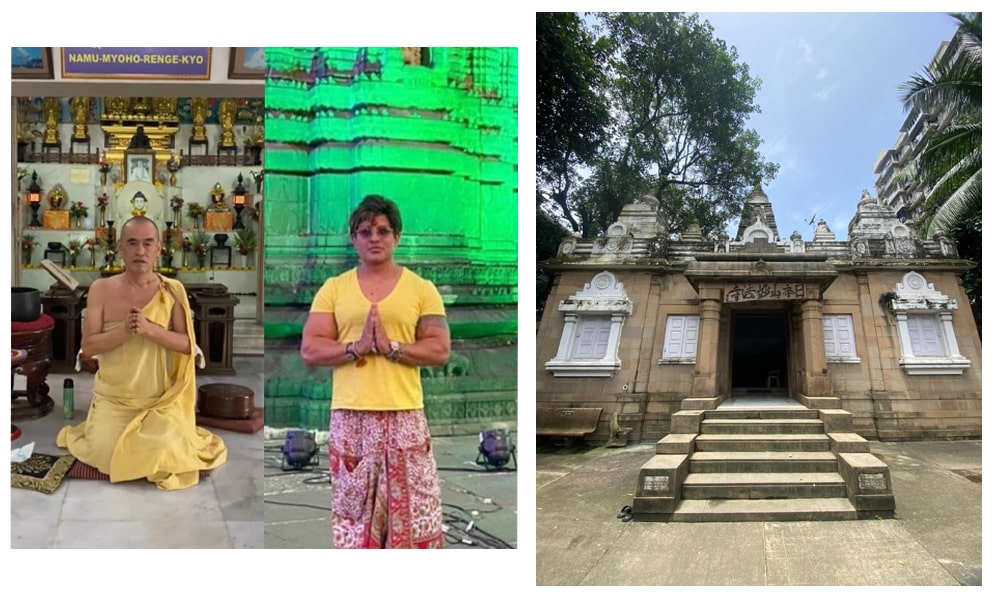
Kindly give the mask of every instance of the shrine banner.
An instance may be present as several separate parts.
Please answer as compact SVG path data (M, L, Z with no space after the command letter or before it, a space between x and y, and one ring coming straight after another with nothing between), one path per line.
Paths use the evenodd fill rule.
M796 283L752 282L754 283L734 283L725 289L724 296L724 302L729 303L759 300L780 300L805 299L804 283Z
M211 71L211 48L173 47L63 47L61 51L62 61L62 73L64 78L168 79L209 79Z

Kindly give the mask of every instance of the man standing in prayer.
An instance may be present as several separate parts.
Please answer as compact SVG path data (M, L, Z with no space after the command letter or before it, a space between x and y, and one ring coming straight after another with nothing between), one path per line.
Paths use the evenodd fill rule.
M330 366L334 368L329 453L332 484L332 530L334 548L439 548L443 546L441 499L430 435L424 412L419 366L444 365L449 359L451 342L442 299L434 285L394 261L393 254L399 243L403 224L396 204L380 196L368 195L349 217L350 237L359 257L359 266L326 281L314 299L302 336L301 357L308 366Z

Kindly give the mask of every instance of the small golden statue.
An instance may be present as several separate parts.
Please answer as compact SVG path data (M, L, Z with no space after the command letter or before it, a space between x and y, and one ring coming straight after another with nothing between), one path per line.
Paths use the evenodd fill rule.
M127 112L128 98L124 97L107 97L104 102L105 111L101 119L116 120L120 120L124 118Z
M207 142L205 122L207 117L207 98L192 98L191 102L191 106L193 127L193 131L191 140L195 142Z
M64 207L68 197L64 189L60 184L56 184L50 191L47 196L50 207L53 210L65 210Z
M87 121L90 113L91 99L88 97L74 97L71 101L71 111L73 115L74 124L72 138L73 141L88 141L90 136L87 131Z
M221 129L221 138L219 146L223 148L233 148L236 146L234 132L234 125L236 110L236 100L232 98L224 98L220 100L219 109L219 121Z
M224 206L225 190L218 181L213 187L210 192L211 205L208 210L215 211L228 211L228 208Z
M154 99L154 118L158 121L164 121L168 122L177 120L177 106L178 102L177 98L158 97Z
M45 129L43 146L56 146L60 145L58 130L59 116L61 108L59 97L46 97L43 102L43 111L45 123Z

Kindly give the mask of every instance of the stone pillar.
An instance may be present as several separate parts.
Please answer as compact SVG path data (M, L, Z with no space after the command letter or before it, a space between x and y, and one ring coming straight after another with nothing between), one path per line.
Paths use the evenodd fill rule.
M560 341L559 347L555 358L560 360L568 358L570 354L574 337L576 323L578 319L578 315L574 314L565 314L563 332Z
M953 358L961 358L961 354L957 345L957 340L955 335L952 317L952 313L945 312L938 315L943 329L943 342L945 346L946 355Z
M802 330L805 361L805 377L803 394L807 396L832 396L832 383L827 372L825 354L822 317L822 303L815 299L802 301Z
M604 359L606 361L618 362L618 358L617 353L624 320L626 315L622 314L613 314L611 317L611 324L606 351Z
M912 345L909 334L907 314L904 312L900 312L896 314L897 325L899 332L901 347L901 358L913 357Z
M721 290L710 289L702 290L700 304L700 317L694 382L692 393L692 397L708 398L718 396L718 348L720 324L721 300Z

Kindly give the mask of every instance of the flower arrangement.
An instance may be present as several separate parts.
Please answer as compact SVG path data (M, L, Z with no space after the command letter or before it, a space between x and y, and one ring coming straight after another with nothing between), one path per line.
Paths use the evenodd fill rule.
M109 172L111 168L106 156L106 153L102 153L101 157L98 164L100 172L105 175Z
M177 158L175 154L171 153L171 157L167 160L166 165L169 172L173 174L179 171L181 167L180 161Z
M70 263L71 267L75 267L77 259L79 255L82 251L85 243L78 239L74 239L69 242L68 248L70 259Z
M21 247L23 251L30 253L39 243L32 234L23 234L21 240Z
M210 238L206 232L197 232L191 236L189 242L190 246L196 257L199 268L203 268L204 266L205 259L209 251Z
M107 271L118 271L122 269L120 267L116 267L115 262L117 259L117 250L112 247L105 245L105 266L103 269Z
M74 218L83 218L87 216L89 211L88 207L81 201L79 201L70 204L69 207L70 216Z
M32 234L23 234L21 238L21 247L25 264L31 264L33 250L39 243Z
M205 215L205 209L199 203L192 202L187 205L187 216L196 222Z
M97 197L97 204L98 208L106 208L109 202L109 197L108 199L107 193L103 193Z
M176 211L181 209L184 204L184 199L177 195L173 195L170 200L170 205L172 209Z
M90 253L91 267L95 266L95 254L99 244L96 238L87 238L84 242L84 246Z
M248 255L256 249L256 238L254 232L250 229L240 229L235 231L234 236L235 245L239 253L244 256Z
M168 236L164 244L162 245L161 250L162 264L164 268L173 269L173 259L176 248L173 241L173 236Z
M262 189L263 182L264 176L264 168L259 171L250 170L250 173L254 180L256 189L256 193L261 193Z

